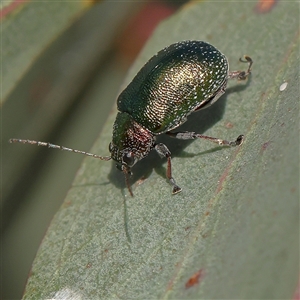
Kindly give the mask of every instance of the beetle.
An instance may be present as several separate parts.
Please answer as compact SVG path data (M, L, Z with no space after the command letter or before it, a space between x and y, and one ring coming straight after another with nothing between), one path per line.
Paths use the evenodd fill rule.
M236 146L242 144L244 136L240 134L235 141L229 141L192 132L173 132L174 129L186 122L188 116L192 113L208 107L217 101L225 92L228 79L245 80L251 73L253 61L249 56L245 55L243 61L240 57L241 62L248 63L248 69L244 71L229 71L229 65L226 56L209 43L202 41L182 41L171 45L160 51L147 62L137 74L132 81L120 94L117 100L118 113L114 122L112 140L109 146L110 156L102 156L45 142L20 139L10 139L11 144L15 142L33 144L79 153L106 161L111 159L115 161L117 168L125 174L125 182L131 197L133 195L128 176L132 175L131 169L136 163L147 156L151 150L155 149L159 156L167 159L167 167L166 176L172 187L172 194L176 194L182 191L172 176L171 153L165 144L156 142L156 135L166 134L174 138L184 140L202 138L224 146Z

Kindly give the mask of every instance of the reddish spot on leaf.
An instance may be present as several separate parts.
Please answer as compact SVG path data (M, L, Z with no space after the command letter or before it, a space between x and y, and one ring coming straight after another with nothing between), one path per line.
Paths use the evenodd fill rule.
M62 207L67 207L71 205L73 203L71 201L67 201L63 203Z
M17 0L13 1L7 5L1 5L4 6L0 11L0 19L1 19L8 15L17 9L17 7L18 7L24 3L28 1L29 0Z
M48 76L44 74L38 74L37 78L34 80L29 88L29 108L33 110L38 108L46 99L46 97L49 93L52 87L52 83L51 78L48 78Z
M270 12L275 6L277 4L278 0L259 0L255 7L255 12L261 14Z
M295 292L293 298L293 300L300 300L300 278Z
M225 123L225 127L229 129L233 128L234 125L230 122L229 121Z
M117 44L117 49L122 60L130 62L134 60L134 59L141 49L148 38L152 33L154 29L160 21L166 18L174 13L176 9L168 4L161 3L159 0L155 2L146 3L140 11L131 19L129 23L124 29L122 35L118 37L116 44Z
M264 143L263 144L261 148L262 151L265 151L271 143L273 141L269 141Z
M200 269L200 270L193 274L186 283L185 286L186 290L187 289L197 284L199 284L199 282L203 279L204 275L204 273L203 269Z

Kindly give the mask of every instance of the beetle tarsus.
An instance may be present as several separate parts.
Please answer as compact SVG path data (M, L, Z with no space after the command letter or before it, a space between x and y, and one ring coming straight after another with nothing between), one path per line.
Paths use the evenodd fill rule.
M182 189L177 185L175 180L172 176L171 156L171 153L167 146L161 143L156 145L155 144L155 149L161 158L166 157L167 159L167 166L166 177L168 178L169 182L173 187L172 194L176 194L182 191Z
M236 143L232 146L237 146L242 144L244 140L244 135L239 135L235 142Z
M172 194L174 195L179 193L183 190L177 185L174 185L173 187Z
M133 197L134 196L129 182L129 176L132 175L130 168L123 166L122 170L125 176L125 183L127 188L129 192L131 197Z
M250 64L249 65L247 71L233 71L229 72L228 77L228 79L232 79L236 78L238 80L243 80L247 79L248 75L252 74L251 73L251 69L253 64L253 60L249 57L250 56L244 55L244 61L241 57L239 60L241 62Z

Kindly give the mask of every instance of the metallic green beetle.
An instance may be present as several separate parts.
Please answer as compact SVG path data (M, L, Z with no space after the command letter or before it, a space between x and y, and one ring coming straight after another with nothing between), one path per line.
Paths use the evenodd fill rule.
M131 175L131 168L140 160L146 157L153 148L162 157L166 157L168 162L166 175L173 188L172 194L180 193L181 189L176 183L171 173L171 154L167 146L161 143L156 145L156 136L165 133L172 137L179 139L190 139L203 138L219 144L219 145L232 146L240 145L244 139L242 134L234 141L228 141L191 132L169 132L184 123L192 112L208 107L219 99L225 91L228 79L235 78L239 80L245 80L251 72L253 62L250 57L245 56L245 60L239 60L249 64L247 71L235 71L229 72L229 67L227 59L221 52L211 45L202 41L183 41L171 45L163 49L150 59L138 73L127 87L118 97L117 104L119 112L114 123L112 141L109 146L110 156L105 157L52 144L28 140L13 139L9 141L25 143L36 144L84 154L103 160L113 159L117 163L117 167L125 173L125 181L130 194L133 195L129 182L129 175Z

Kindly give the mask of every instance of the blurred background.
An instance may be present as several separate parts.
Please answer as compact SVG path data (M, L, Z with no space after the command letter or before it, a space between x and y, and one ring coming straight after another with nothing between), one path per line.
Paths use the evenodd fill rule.
M8 1L1 4L1 31L2 45L1 64L2 68L1 103L1 274L1 299L20 299L37 250L53 216L62 203L84 156L34 146L8 143L9 138L17 138L41 140L86 151L90 149L96 139L122 88L122 83L128 69L158 23L176 12L186 1L160 1L113 2L105 1L53 2ZM108 148L106 153L97 153L101 155L109 155Z

